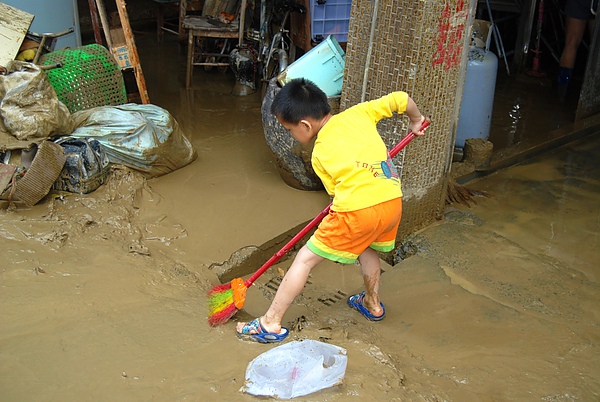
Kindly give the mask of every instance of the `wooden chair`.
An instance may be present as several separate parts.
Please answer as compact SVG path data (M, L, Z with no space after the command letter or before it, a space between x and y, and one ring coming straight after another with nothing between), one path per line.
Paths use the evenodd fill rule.
M219 67L229 67L229 61L228 42L231 39L237 39L236 45L242 45L244 36L245 16L247 0L241 0L236 17L230 24L225 24L219 21L216 17L206 15L200 16L186 16L183 20L182 25L188 32L188 45L186 79L186 88L190 88L194 66ZM222 40L220 52L213 51L206 45L207 39L211 39Z
M182 26L182 22L186 15L193 14L201 14L204 6L205 0L153 0L157 5L157 36L159 40L161 40L165 32L176 34L181 42L185 41L186 37L185 29ZM176 23L170 18L166 18L165 14L170 11L172 11L171 15L176 12L177 16Z

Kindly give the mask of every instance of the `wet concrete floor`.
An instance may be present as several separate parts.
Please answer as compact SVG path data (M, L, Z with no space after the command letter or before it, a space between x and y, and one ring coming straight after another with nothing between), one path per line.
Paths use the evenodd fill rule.
M199 154L197 161L168 175L145 182L132 173L116 169L108 183L89 195L52 198L28 210L0 211L0 240L4 261L0 274L0 360L0 389L5 401L128 400L199 400L250 401L256 398L240 392L248 362L271 347L239 341L234 334L234 321L213 329L206 322L206 291L219 281L208 268L244 246L263 244L316 215L330 201L324 193L300 191L286 186L278 175L263 137L259 95L231 97L232 74L197 71L191 91L184 88L184 52L169 35L159 47L151 31L136 36L151 101L173 113ZM593 129L579 140L469 182L468 186L491 194L470 208L460 204L448 206L444 219L404 240L416 253L392 267L385 263L381 295L388 311L384 322L370 323L345 305L345 297L362 289L357 267L325 263L314 270L304 291L284 319L293 339L316 339L346 348L349 364L343 384L297 399L305 401L391 400L433 401L594 400L600 399L600 316L599 251L600 234L600 129ZM236 319L245 319L262 314L290 261L286 260L269 270L249 290L247 303Z

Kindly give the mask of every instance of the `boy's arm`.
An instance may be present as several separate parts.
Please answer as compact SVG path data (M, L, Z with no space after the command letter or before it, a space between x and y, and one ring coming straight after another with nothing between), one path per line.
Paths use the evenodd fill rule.
M424 130L421 130L422 123L425 121L425 117L422 115L413 99L409 95L407 102L407 106L405 112L410 119L409 130L415 134L415 135L420 136L425 134Z
M372 101L364 103L362 107L366 107L370 114L376 122L383 118L392 116L394 112L399 113L404 113L409 117L410 121L409 128L415 135L419 136L424 135L424 131L420 130L422 124L426 118L422 115L413 99L404 91L396 91Z

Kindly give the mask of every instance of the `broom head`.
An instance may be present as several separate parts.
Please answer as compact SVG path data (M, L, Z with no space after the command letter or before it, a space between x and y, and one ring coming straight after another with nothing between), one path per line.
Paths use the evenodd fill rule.
M208 321L211 326L217 326L225 323L236 314L238 310L242 308L245 302L246 291L247 287L241 278L234 278L231 282L213 287L208 293L208 302L209 312Z

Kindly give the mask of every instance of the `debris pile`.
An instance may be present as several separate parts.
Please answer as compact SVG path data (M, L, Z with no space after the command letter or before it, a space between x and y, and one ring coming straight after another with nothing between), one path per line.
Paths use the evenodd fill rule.
M21 204L34 206L52 191L86 194L95 190L106 182L113 164L140 172L144 178L157 177L185 166L196 159L197 153L169 112L148 102L140 69L135 75L141 104L133 104L126 89L123 70L130 67L139 68L139 63L122 63L122 53L108 42L109 48L97 44L54 50L56 38L73 32L73 28L57 33L35 34L29 30L35 15L0 2L0 14L6 17L1 20L0 51L0 207ZM128 28L126 33L132 40L126 51L138 55ZM119 20L128 24L125 10L119 10ZM124 27L117 27L111 31L125 32Z

